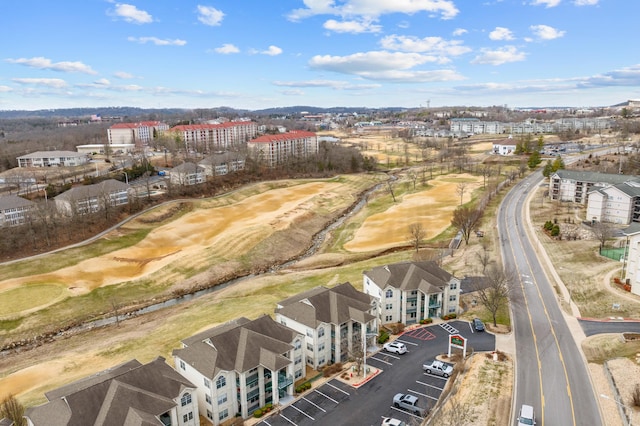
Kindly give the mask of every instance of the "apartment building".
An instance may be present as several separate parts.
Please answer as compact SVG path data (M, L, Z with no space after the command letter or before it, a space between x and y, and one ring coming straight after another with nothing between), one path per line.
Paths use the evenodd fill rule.
M116 123L107 129L109 145L122 145L133 144L139 147L148 145L157 135L168 130L169 126L165 123L158 121L143 121L132 123Z
M617 224L627 224L640 221L640 181L627 181L620 184L596 188L588 193L586 220L594 222L605 222Z
M281 399L291 397L294 391L294 377L304 375L303 349L304 335L276 322L268 316L264 315L253 321L246 318L240 318L197 334L182 341L182 347L173 351L176 370L191 382L197 386L197 399L200 411L213 425L218 425L237 415L245 419L250 417L255 410L269 403L278 404Z
M204 183L206 180L205 168L199 165L191 162L185 162L173 168L168 171L171 184L186 186Z
M275 320L305 336L305 361L308 366L314 369L330 364L347 361L356 353L363 353L363 344L369 335L377 335L378 331L376 310L377 304L372 296L356 290L350 283L346 282L331 288L317 287L278 302L275 312ZM296 380L301 372L296 371Z
M28 409L25 414L30 426L55 426L86 425L103 426L114 425L177 426L199 426L199 414L194 385L167 365L164 358L159 357L144 366L138 360L133 360L46 393L48 403Z
M57 208L61 213L69 215L94 213L107 208L120 206L128 204L130 186L127 184L114 179L108 179L97 184L77 186L55 197L54 200Z
M459 304L460 280L438 266L435 262L403 262L377 267L363 273L363 288L365 293L376 298L378 319L380 324L393 323L414 324L423 319L439 317L447 313L457 313Z
M584 204L587 202L587 195L592 191L599 188L603 188L614 185L618 185L635 179L634 177L616 174L609 174L594 172L567 170L561 169L549 176L549 197L554 200L569 201Z
M225 151L232 147L239 146L256 137L258 128L256 122L248 121L238 121L210 124L201 124L179 125L173 127L167 131L168 134L178 138L185 145L185 149L208 153L219 151Z
M301 159L305 159L317 154L319 147L318 137L315 133L306 131L297 130L281 134L269 135L264 135L250 141L247 145L249 151L256 161L265 164L269 167L273 167Z
M7 226L17 226L25 223L30 212L32 212L36 205L31 201L15 195L5 195L0 197L0 227Z
M623 231L627 239L626 244L626 256L623 260L623 273L625 282L629 284L631 293L635 294L640 296L640 223L632 223L628 228Z
M452 118L450 121L450 132L458 134L462 133L473 134L501 134L505 132L505 128L502 123L495 121L482 121L477 118Z
M70 151L40 151L17 157L18 167L49 167L56 166L69 167L83 165L89 163L89 158L87 154Z
M244 170L246 155L235 152L223 152L221 153L215 153L198 162L198 165L203 168L206 176L220 176L237 171Z

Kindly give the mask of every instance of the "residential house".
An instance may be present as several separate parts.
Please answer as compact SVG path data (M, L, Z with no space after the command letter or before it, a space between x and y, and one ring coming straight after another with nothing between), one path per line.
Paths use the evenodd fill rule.
M39 151L32 153L17 157L18 167L43 167L60 166L69 167L83 165L89 163L89 158L87 154L70 151Z
M64 426L83 425L106 426L126 425L153 426L196 426L200 425L198 406L195 396L195 385L167 365L164 358L159 357L144 366L139 361L133 360L46 393L48 403L28 409L25 414L30 426Z
M380 324L400 322L407 325L417 323L423 319L439 317L445 314L458 312L460 288L460 280L431 261L422 262L403 262L376 267L363 273L364 279L363 291L376 298L378 304L377 311Z
M301 159L309 158L317 153L319 148L319 142L316 134L312 132L298 130L296 131L291 131L281 134L274 134L264 135L250 141L247 145L249 151L258 162L266 164L269 167L273 167Z
M244 419L249 418L255 410L269 403L276 405L284 398L290 398L293 394L294 375L300 377L300 371L305 369L303 359L303 335L274 321L271 317L264 315L252 321L246 318L240 318L197 334L182 341L182 348L173 351L176 370L197 386L197 397L200 410L215 426L239 414Z
M587 202L587 194L596 189L619 184L629 181L634 181L639 180L635 177L616 174L609 174L594 172L569 170L561 169L550 175L549 180L549 197L554 200L569 201L584 204Z
M627 224L640 221L640 181L628 181L623 183L602 188L598 187L588 193L586 220L593 222L607 222L617 224Z
M493 153L499 155L505 156L506 155L511 155L515 153L517 145L513 140L511 136L508 138L498 143L493 143Z
M306 364L315 370L325 365L340 362L345 362L352 358L354 353L363 353L363 343L367 341L367 336L376 335L378 331L376 309L377 305L372 297L355 289L350 283L346 282L331 288L317 287L278 302L275 313L275 320L305 336L306 358Z
M248 120L237 121L221 123L180 125L173 127L166 132L170 135L179 138L188 150L194 150L207 153L218 151L224 151L236 146L241 146L249 140L256 137L258 128L256 123Z
M235 152L220 152L207 157L197 163L198 165L203 168L206 176L218 176L225 175L229 173L244 170L246 155Z
M32 212L36 205L31 201L15 195L5 195L0 197L0 226L17 226L25 223L30 212Z
M121 206L128 204L130 186L127 184L114 179L109 179L93 185L85 185L74 187L55 197L54 199L57 209L64 214L71 215L76 213L81 214L95 213L106 208Z
M168 171L171 184L186 186L204 183L206 180L205 169L199 165L191 162L185 162L169 170Z

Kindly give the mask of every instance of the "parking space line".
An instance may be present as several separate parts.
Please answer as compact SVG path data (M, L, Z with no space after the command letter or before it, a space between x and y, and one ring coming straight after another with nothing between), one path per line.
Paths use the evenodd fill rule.
M326 410L325 410L316 404L309 400L305 397L301 398L314 406L320 410L326 413Z
M374 356L370 357L369 356L368 360L372 360L371 359L384 363L388 365L393 365L393 364L387 361L377 358Z
M423 375L430 377L437 378L446 381L449 379L437 375L431 374L424 372Z
M297 426L297 424L282 414L280 414L280 416L291 424L295 426Z
M426 383L418 381L416 381L416 383L429 387L436 389L440 391L443 391L444 388L442 388Z
M396 355L393 355L387 352L383 352L385 356L393 358L397 360L398 360L401 358Z
M418 416L408 411L402 410L393 406L391 406L391 409L409 415L418 419L424 420L424 418L420 416Z
M266 420L261 421L267 425L267 426L271 426L271 424L266 421L268 420Z
M347 392L341 389L340 388L333 385L329 382L327 382L326 385L328 385L341 392L348 396L350 396L351 395Z
M414 342L404 341L406 340L397 339L396 341L402 342L402 343L411 345L418 346L418 344Z
M336 404L339 404L339 402L327 395L320 391L316 389L315 392L316 392L328 399L332 401Z
M428 395L417 391L411 390L413 389L408 389L408 392L414 393L414 394L426 397L430 396Z
M298 408L293 404L290 406L299 412L306 416L310 419L315 421L315 419L311 416L306 413Z

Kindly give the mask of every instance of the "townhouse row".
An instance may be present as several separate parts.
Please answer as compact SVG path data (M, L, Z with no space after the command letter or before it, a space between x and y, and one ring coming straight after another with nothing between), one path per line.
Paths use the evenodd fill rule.
M433 262L403 262L377 267L363 273L363 293L347 282L329 288L320 286L281 301L276 305L274 317L263 315L253 320L242 317L214 327L182 340L180 348L173 350L174 370L160 357L145 366L134 360L47 393L48 403L26 410L30 425L65 426L75 424L141 424L171 426L200 424L201 417L211 424L218 425L233 417L249 418L256 410L269 404L275 407L293 400L296 385L314 376L314 372L329 364L346 362L373 345L382 324L397 322L413 324L423 319L457 311L460 281Z

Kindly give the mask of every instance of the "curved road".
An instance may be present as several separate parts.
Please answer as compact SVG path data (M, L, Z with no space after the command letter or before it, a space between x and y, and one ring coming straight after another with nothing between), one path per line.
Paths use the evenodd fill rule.
M524 179L508 192L498 211L497 221L503 261L506 270L513 273L514 284L511 296L512 318L516 344L516 392L514 418L523 403L534 406L538 426L551 425L576 426L586 425L599 426L603 425L599 408L584 360L559 307L555 291L538 259L536 250L529 240L525 230L524 217L527 196L543 179L539 171Z

